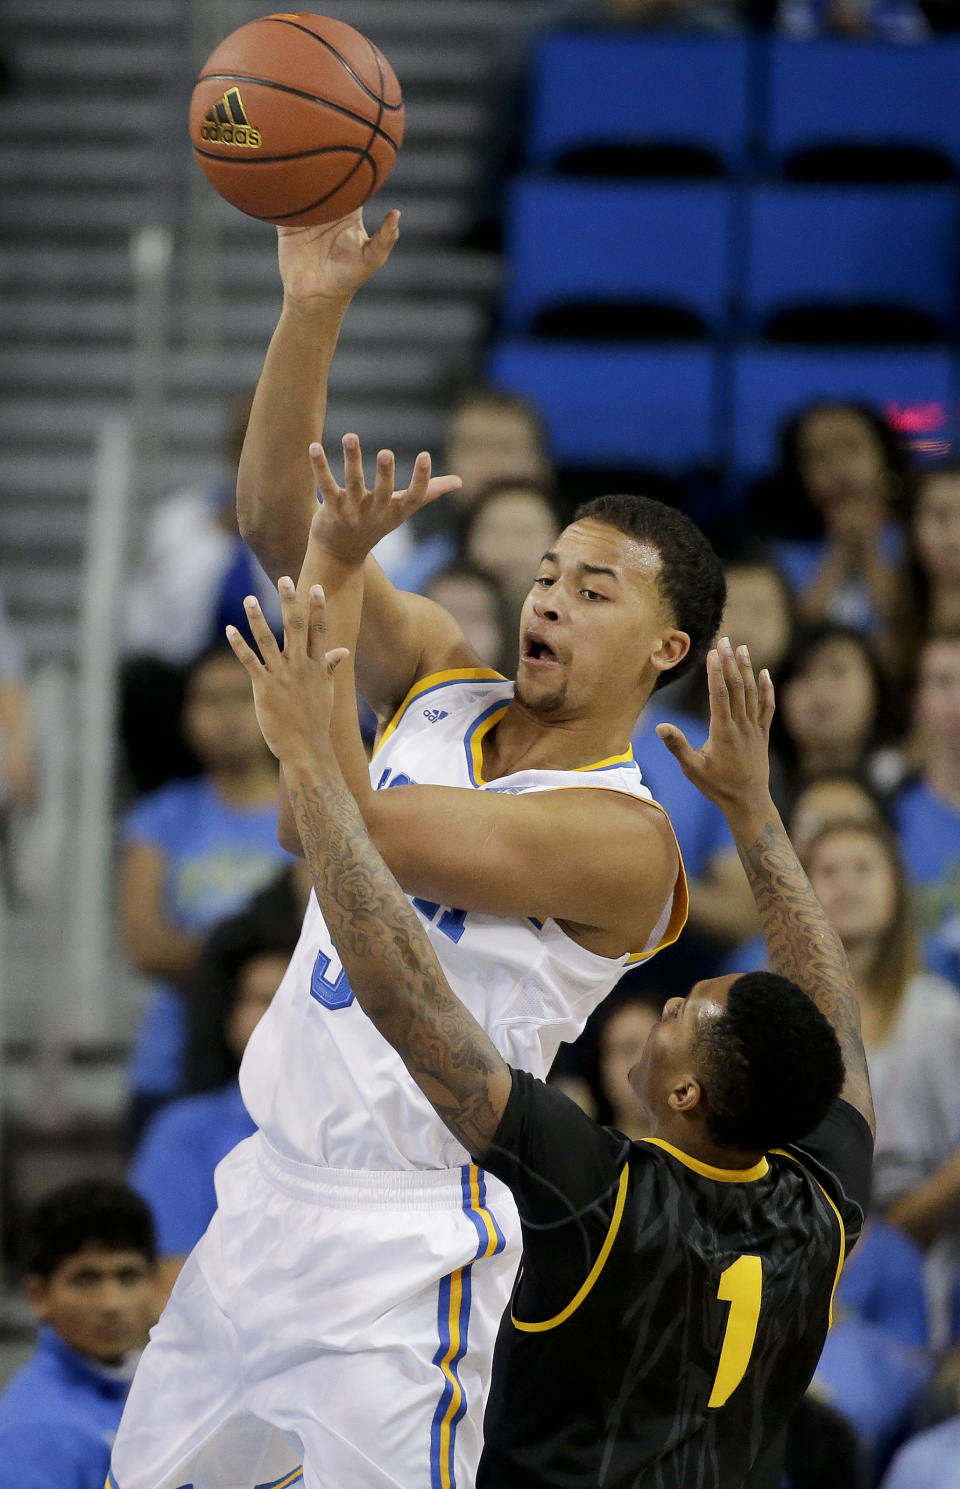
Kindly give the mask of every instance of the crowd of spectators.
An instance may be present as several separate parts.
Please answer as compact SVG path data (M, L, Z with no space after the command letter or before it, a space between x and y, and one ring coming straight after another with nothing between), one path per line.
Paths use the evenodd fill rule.
M856 979L878 1122L873 1215L839 1285L837 1315L809 1400L790 1431L788 1483L956 1489L960 1459L960 463L920 467L880 410L851 400L819 401L796 411L782 430L780 468L745 493L735 521L724 504L710 533L724 560L729 595L722 630L773 675L779 704L771 744L772 788L818 895L842 939ZM276 841L277 772L259 732L247 680L220 639L227 621L246 629L241 599L253 590L276 625L276 598L235 528L233 476L249 404L235 409L219 484L170 496L152 518L130 590L121 681L124 813L118 855L118 897L126 955L151 984L129 1066L128 1185L79 1182L43 1200L23 1240L24 1289L41 1327L37 1355L0 1398L0 1458L24 1485L99 1487L138 1345L213 1211L215 1164L253 1129L239 1096L238 1061L294 949L310 883ZM577 490L554 464L540 412L518 394L479 384L464 391L451 408L443 466L462 477L462 490L426 509L377 554L394 583L430 595L453 613L482 660L508 675L515 663L519 609L537 564L574 508ZM722 815L691 786L654 731L663 720L678 725L696 748L708 735L705 680L695 675L656 693L634 732L633 749L647 783L673 819L690 883L690 923L676 946L629 974L574 1047L564 1048L552 1077L589 1111L635 1138L648 1122L625 1078L665 1000L700 976L764 965L752 898ZM911 0L782 0L768 15L788 35L824 33L922 42L929 20ZM742 0L554 0L537 7L536 26L555 20L726 31L756 17ZM7 866L6 825L34 799L23 663L0 608L0 866Z

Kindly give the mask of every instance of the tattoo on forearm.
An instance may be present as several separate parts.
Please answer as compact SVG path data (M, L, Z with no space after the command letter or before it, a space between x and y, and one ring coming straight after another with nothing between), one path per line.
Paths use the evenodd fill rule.
M780 824L769 822L753 844L738 849L759 910L772 970L798 984L812 999L832 1025L838 1037L846 1070L844 1095L873 1126L873 1108L866 1062L861 1036L859 1002L843 945L815 894L793 848Z
M341 780L322 785L288 784L289 798L323 915L359 1004L403 1060L410 1073L453 1134L473 1154L487 1147L498 1125L510 1086L509 1070L483 1029L451 991L420 921L371 840L353 796Z

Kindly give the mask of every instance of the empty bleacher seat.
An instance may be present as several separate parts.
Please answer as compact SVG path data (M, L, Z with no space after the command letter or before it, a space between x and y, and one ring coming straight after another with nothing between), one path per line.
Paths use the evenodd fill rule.
M745 349L736 355L733 374L733 466L740 474L755 475L773 466L777 461L779 432L786 419L817 399L866 402L886 413L896 425L908 429L921 415L928 428L948 423L952 386L951 357L945 348L926 349L842 350Z
M769 161L796 176L878 179L919 178L955 173L960 165L960 113L955 105L960 70L960 41L950 38L915 47L876 42L823 39L800 42L776 40L770 46L769 107L764 150Z
M654 36L619 32L606 33L555 33L542 40L534 57L527 157L534 168L610 174L704 174L733 168L745 158L748 111L748 49L744 39Z
M749 326L775 336L810 341L933 340L953 329L956 302L958 193L952 186L819 187L795 185L757 188L749 197L745 319Z
M504 312L510 330L601 338L630 339L702 334L720 328L726 318L731 207L728 188L711 184L656 185L521 177L512 190L508 214L507 246L511 280Z
M658 346L630 347L508 341L493 348L488 371L494 384L530 396L546 418L553 457L562 465L659 466L669 470L680 470L713 461L718 453L715 436L715 360L713 352L698 347Z

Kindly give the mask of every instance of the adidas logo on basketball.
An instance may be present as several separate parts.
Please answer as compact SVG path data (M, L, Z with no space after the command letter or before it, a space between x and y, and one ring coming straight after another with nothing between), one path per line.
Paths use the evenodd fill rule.
M262 141L261 132L250 124L245 112L238 87L233 87L226 92L223 97L206 115L200 129L201 138L206 141L254 148L258 148Z
M448 716L447 711L439 709L429 709L424 711L424 716L428 722L437 723Z

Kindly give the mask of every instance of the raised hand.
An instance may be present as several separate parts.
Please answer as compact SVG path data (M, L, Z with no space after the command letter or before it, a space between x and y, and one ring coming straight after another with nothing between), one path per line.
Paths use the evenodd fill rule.
M262 656L260 660L235 627L226 628L227 641L251 679L258 722L269 749L283 763L309 756L328 739L334 697L333 675L340 662L349 654L344 647L326 651L326 620L324 591L320 585L311 586L306 596L298 596L292 579L285 576L278 583L284 625L283 648L281 652L255 597L249 595L244 603L250 629Z
M665 723L657 725L657 733L695 786L727 814L765 802L769 794L769 731L775 708L773 685L768 670L761 671L758 683L745 645L735 651L725 636L707 656L710 715L710 733L702 749L694 749L677 726Z
M431 457L425 451L417 456L409 487L395 490L396 469L395 458L390 450L379 451L373 487L367 488L360 442L356 435L348 434L343 439L344 465L344 486L339 485L331 471L322 446L318 443L310 444L309 452L317 487L323 501L312 519L310 541L344 563L361 564L377 542L430 502L462 486L460 478L452 475L431 477Z
M286 302L304 306L335 302L348 302L364 282L384 265L398 239L399 211L389 211L374 234L370 237L364 228L362 209L327 225L297 228L278 227L278 248L279 264Z

